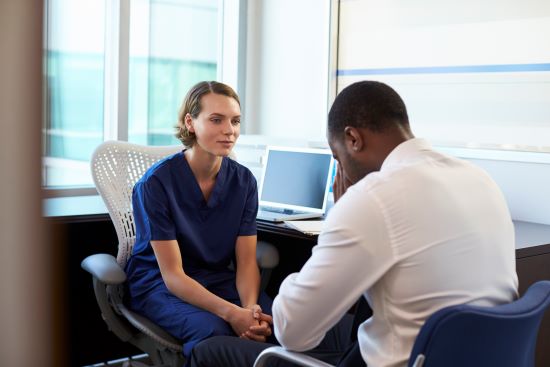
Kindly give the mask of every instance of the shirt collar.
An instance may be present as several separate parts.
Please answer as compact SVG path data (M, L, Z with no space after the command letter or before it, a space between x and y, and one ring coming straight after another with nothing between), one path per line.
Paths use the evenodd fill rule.
M420 138L413 138L403 142L393 149L384 161L381 167L380 171L386 169L395 165L399 165L401 162L410 160L419 155L422 151L433 150L430 144L427 140Z

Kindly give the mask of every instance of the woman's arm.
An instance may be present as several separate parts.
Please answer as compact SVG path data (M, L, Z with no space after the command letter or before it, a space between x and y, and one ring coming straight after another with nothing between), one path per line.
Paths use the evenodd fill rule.
M170 240L166 241L150 241L159 265L163 279L169 291L186 302L215 314L229 323L237 335L241 335L253 325L258 325L258 321L253 318L252 311L235 305L213 294L193 279L185 274L182 264L182 259L179 247L176 240ZM256 299L258 294L256 290Z
M238 236L236 243L236 285L243 307L253 310L255 319L259 322L259 325L252 326L250 329L239 336L261 342L265 342L267 337L271 335L272 331L269 323L261 318L262 313L261 308L257 303L259 294L260 276L256 258L256 252L257 236Z
M257 304L259 294L260 276L256 258L256 251L257 235L251 236L238 236L236 243L236 285L243 308L250 308Z

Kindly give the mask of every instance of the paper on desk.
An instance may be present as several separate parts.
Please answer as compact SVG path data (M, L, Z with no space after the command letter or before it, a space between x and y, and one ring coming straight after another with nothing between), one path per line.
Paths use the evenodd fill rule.
M288 226L301 232L305 234L312 235L318 235L321 231L324 221L322 220L290 220L283 222Z

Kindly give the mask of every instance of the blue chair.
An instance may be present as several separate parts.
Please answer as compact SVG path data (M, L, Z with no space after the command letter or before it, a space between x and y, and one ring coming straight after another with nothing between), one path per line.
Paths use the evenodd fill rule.
M451 306L438 311L427 320L416 339L409 362L409 367L433 367L437 366L454 367L462 366L477 367L533 367L538 330L545 311L550 304L550 281L540 281L530 286L522 297L512 303L491 307L482 307L466 305Z
M521 298L511 303L492 307L483 307L460 304L444 308L431 315L421 329L415 341L407 367L534 367L534 359L538 330L545 311L550 304L550 281L545 280L533 283ZM280 347L272 347L265 350L258 356L254 367L266 366L267 361L272 357L281 358L303 366L314 367L326 367L330 365L303 354L286 350Z

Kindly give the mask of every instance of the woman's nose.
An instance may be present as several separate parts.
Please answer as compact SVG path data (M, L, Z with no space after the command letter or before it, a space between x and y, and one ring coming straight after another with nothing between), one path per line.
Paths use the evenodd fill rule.
M235 127L230 119L228 119L224 125L224 133L227 135L233 135L235 131Z

